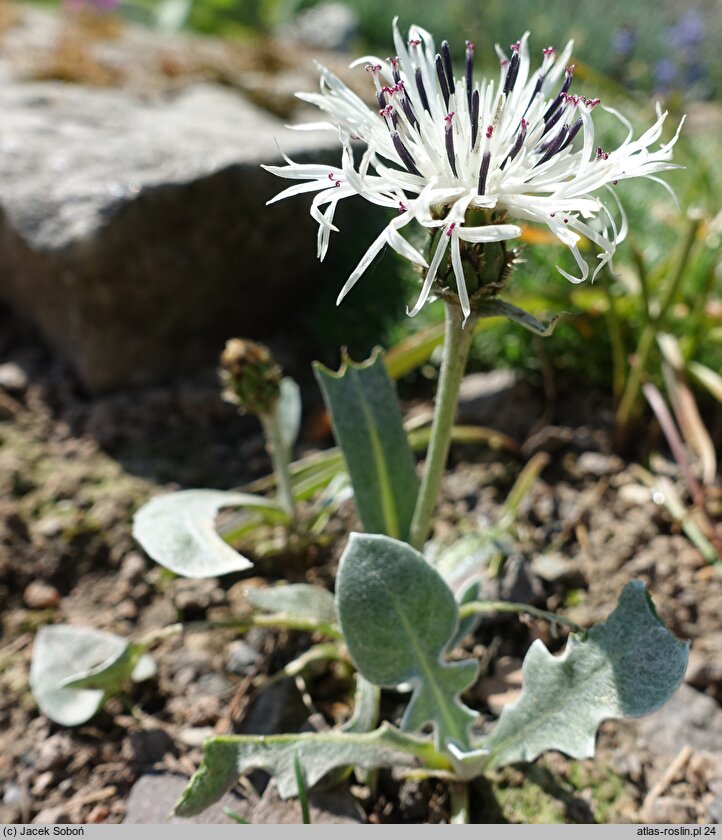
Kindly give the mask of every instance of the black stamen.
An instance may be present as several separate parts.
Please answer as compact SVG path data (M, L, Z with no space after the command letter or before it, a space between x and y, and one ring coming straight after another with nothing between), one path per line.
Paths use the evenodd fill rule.
M507 163L513 160L517 155L521 149L526 135L527 127L527 123L523 119L521 125L514 142L509 152L500 167L503 170Z
M453 173L455 177L458 177L455 160L454 144L453 139L453 126L451 117L446 117L445 142L447 155Z
M544 136L554 127L561 117L564 111L564 107L559 107L551 116L548 120L545 120L544 129L542 133L542 137Z
M507 95L511 92L515 84L518 73L520 61L519 54L515 51L512 55L507 71L507 73L503 90L504 94Z
M466 53L465 74L466 82L467 100L470 112L472 105L472 94L473 66L474 46L470 41L466 41Z
M478 188L478 195L485 195L486 183L490 162L490 152L486 151L483 155L480 170Z
M399 69L398 65L399 65L398 59L392 61L392 73L395 84L398 84L401 78Z
M479 118L480 96L478 90L473 90L471 98L470 114L471 126L471 149L475 147L479 124Z
M412 174L420 176L421 174L417 168L411 155L404 145L397 131L394 131L391 136L393 144L399 156L409 172Z
M419 123L414 113L410 103L406 97L407 96L402 96L401 101L401 105L405 115L410 124L414 127L418 129L419 127Z
M566 78L559 93L548 108L544 115L544 121L547 122L550 116L551 116L562 101L571 84L573 72L570 72L571 68L566 71Z
M561 147L559 151L561 151L568 147L573 141L575 137L582 127L584 121L579 117L572 126L564 143Z
M535 86L524 113L525 116L526 114L533 103L537 95L540 93L543 83L545 77L539 72Z
M538 166L546 162L559 152L566 138L569 129L568 125L565 124L546 149L545 153L535 165Z
M377 98L379 110L384 110L387 104L383 90L377 90Z
M446 40L441 43L441 53L443 58L445 74L450 91L453 92L454 88L454 78L449 45Z
M440 54L436 55L435 63L437 74L442 93L442 96L444 100L445 106L448 110L450 95L449 86L445 74L442 58Z
M420 68L416 68L415 73L415 79L423 109L430 113L430 109L423 81L422 73Z

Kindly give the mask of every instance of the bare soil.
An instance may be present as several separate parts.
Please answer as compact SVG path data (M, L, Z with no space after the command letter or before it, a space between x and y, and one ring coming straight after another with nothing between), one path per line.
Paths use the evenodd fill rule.
M262 691L257 684L310 645L307 634L254 630L241 639L230 632L198 633L163 642L153 652L160 668L154 681L136 686L129 698L111 700L93 722L65 730L39 714L27 685L34 632L47 622L73 622L129 636L183 619L221 619L248 609L243 590L285 577L332 586L334 566L354 514L349 506L331 526L334 542L301 555L261 562L251 577L197 582L175 579L144 557L130 536L131 515L153 492L182 486L231 487L267 472L268 464L256 426L221 401L213 370L178 385L89 400L79 391L72 377L48 355L32 334L4 311L0 313L0 732L0 821L115 823L124 820L133 783L150 771L189 775L201 760L200 742L209 733L282 731L333 724L349 715L349 675L323 667L305 675L302 694L290 679ZM487 594L561 611L584 626L607 616L624 584L633 576L647 582L661 616L676 634L693 642L684 703L674 708L675 719L658 719L671 737L658 739L636 722L604 724L595 761L571 761L553 753L534 765L510 768L474 785L472 813L477 822L715 822L719 816L722 790L722 580L718 568L707 564L643 483L639 466L612 453L604 400L577 392L564 398L563 391L555 415L566 419L565 425L547 425L518 440L525 457L513 457L479 447L454 449L435 534L444 540L494 519L525 458L534 451L548 451L551 460L527 498L520 514L517 543L500 576L489 580ZM563 644L547 622L501 615L485 620L466 647L482 660L487 675L465 700L491 720L518 692L520 662L533 639L541 638L555 651ZM374 822L436 822L448 820L448 795L442 782L411 783L384 772L375 792L353 785L362 818ZM254 774L238 792L250 815L266 782ZM655 454L652 465L681 487L674 464ZM699 698L708 703L701 725L683 717ZM318 446L318 415L306 424L304 447ZM388 694L383 705L390 717L398 712L398 699Z

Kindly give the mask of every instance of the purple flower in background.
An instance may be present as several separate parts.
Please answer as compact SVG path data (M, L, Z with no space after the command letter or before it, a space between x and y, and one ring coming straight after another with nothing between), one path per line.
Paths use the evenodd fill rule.
M613 33L611 37L611 47L613 52L618 56L622 58L627 58L633 53L637 43L637 34L635 29L631 26L624 26Z
M703 43L705 35L705 22L703 17L698 10L689 10L683 14L675 26L671 27L667 30L667 41L670 46L681 51L695 50Z
M671 59L663 58L656 62L654 69L654 73L655 89L662 91L666 91L670 89L677 80L678 74L678 69L676 64Z

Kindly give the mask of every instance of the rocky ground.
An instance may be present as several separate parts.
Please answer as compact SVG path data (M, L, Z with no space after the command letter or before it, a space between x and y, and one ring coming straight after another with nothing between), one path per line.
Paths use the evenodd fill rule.
M253 577L200 581L175 579L148 560L131 540L130 519L136 507L161 488L184 486L230 487L269 469L256 428L220 400L213 370L177 386L140 390L90 400L33 335L5 312L0 312L0 675L0 820L7 822L156 822L166 819L185 780L200 761L202 739L211 733L292 731L341 721L349 712L343 675L324 668L261 689L258 684L310 644L305 634L255 629L241 638L230 632L201 632L161 643L153 652L160 668L154 681L136 686L129 698L112 700L88 725L65 730L39 714L28 689L28 669L35 630L47 622L73 622L128 635L141 634L181 619L224 618L247 609L244 590L284 577L332 585L334 565L354 515L349 507L332 524L333 544L255 567ZM606 616L627 579L637 576L648 583L660 613L675 633L693 641L686 683L666 708L641 721L604 724L595 761L571 761L553 753L532 766L511 767L474 786L472 815L478 822L716 822L722 815L722 581L654 499L640 467L611 453L604 401L561 395L557 413L567 423L532 429L539 414L538 395L527 393L528 416L519 416L519 385L496 396L492 414L502 430L514 429L523 454L515 457L473 447L455 449L435 534L442 540L494 517L527 456L547 451L550 461L521 508L515 549L498 578L489 578L487 594L560 610L584 626ZM447 793L443 783L412 783L382 772L375 794L360 785L320 792L312 800L314 821L436 822L448 819ZM539 636L555 650L561 645L545 622L500 616L485 620L468 646L485 665L487 675L466 700L491 719L517 695L521 660L530 643ZM222 804L257 822L300 821L296 805L280 801L258 773L229 793ZM479 381L465 390L465 419L488 424L490 404ZM318 416L305 426L304 447L318 446ZM653 469L677 481L674 465L654 455ZM228 821L219 805L198 821ZM393 694L385 705L394 714Z

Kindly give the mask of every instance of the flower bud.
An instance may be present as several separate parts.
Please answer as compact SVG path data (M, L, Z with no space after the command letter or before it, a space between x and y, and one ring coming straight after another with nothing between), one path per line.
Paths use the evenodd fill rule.
M261 416L272 412L279 398L282 373L280 366L276 363L267 347L261 344L244 339L234 338L228 341L220 358L221 367L219 373L224 388L223 395L224 399L238 406L242 412L248 412Z

